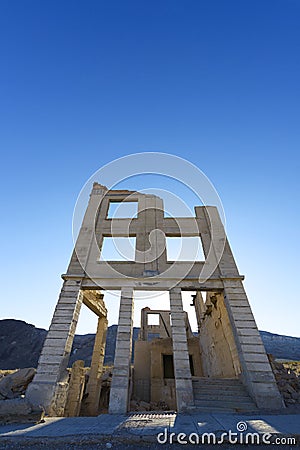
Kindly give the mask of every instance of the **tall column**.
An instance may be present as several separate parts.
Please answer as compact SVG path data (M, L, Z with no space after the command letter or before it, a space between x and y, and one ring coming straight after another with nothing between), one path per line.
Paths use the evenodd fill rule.
M242 378L250 393L256 402L259 408L268 409L280 409L284 407L283 401L280 394L259 332L248 301L242 282L239 280L228 280L224 279L224 299L234 336L242 371Z
M177 409L179 413L189 406L193 406L194 402L192 379L190 367L185 319L183 308L180 288L174 288L170 290L170 302L173 349L174 368L176 393Z
M101 392L101 377L103 369L103 364L105 352L106 336L108 322L106 317L103 316L98 318L98 323L94 346L93 351L88 383L87 385L86 392L88 396L85 402L85 411L87 415L91 416L95 416L98 414L100 394Z
M129 382L131 359L132 340L133 324L133 289L129 288L123 288L121 293L118 328L117 335L115 354L114 366L110 394L109 409L109 413L122 414L127 413L128 403Z
M198 292L194 295L193 296L193 302L195 309L196 316L198 328L198 333L200 333L201 322L203 318L205 311L205 307L204 302L201 291L196 291Z
M73 363L72 368L68 391L67 399L64 414L64 416L69 417L76 417L80 415L81 404L83 395L85 379L84 366L84 360L78 360Z
M58 383L67 381L68 377L67 368L76 328L82 301L82 295L80 291L80 281L74 281L68 280L64 282L48 333L39 359L37 372L32 382L27 389L26 396L31 403L35 405L42 405L48 415L56 415L55 395Z

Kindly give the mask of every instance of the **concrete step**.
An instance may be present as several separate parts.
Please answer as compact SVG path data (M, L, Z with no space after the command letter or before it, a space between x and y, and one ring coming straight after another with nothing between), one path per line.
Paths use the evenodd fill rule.
M237 405L233 406L235 407L221 406L214 405L212 406L208 406L195 404L195 406L191 407L188 408L190 409L199 412L215 413L220 412L226 413L247 412L253 412L253 413L258 411L257 407L242 408Z
M193 377L192 380L193 384L198 384L196 383L203 384L207 384L219 386L228 385L242 385L241 381L239 379L231 378L211 378Z
M205 399L210 399L210 398L214 399L223 400L225 401L229 399L234 399L240 401L246 400L245 401L249 400L249 395L245 392L242 393L237 395L232 393L233 392L221 392L215 393L210 391L206 392L202 392L196 391L194 389L194 397L198 399L200 398Z
M193 383L193 389L204 392L209 390L217 392L225 392L229 391L234 393L245 392L245 390L244 386L224 386L223 388L214 386L210 386L206 385L204 386L198 385L194 385Z
M193 386L195 405L195 409L203 411L226 411L230 412L241 411L257 411L257 407L241 382L237 379L222 379L200 378L193 378Z
M235 407L244 408L255 408L255 404L250 400L247 402L244 401L242 402L231 400L224 401L214 400L201 399L195 398L194 401L195 405L200 406L217 406L221 408L237 408Z

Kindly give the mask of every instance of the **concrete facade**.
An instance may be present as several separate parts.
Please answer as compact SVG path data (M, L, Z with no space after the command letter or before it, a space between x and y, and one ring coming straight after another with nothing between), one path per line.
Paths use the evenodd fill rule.
M63 399L64 385L67 399L68 380L67 367L73 340L82 303L100 317L106 317L106 309L100 297L107 290L119 290L121 294L117 342L109 408L109 413L123 413L127 411L132 387L131 366L131 350L134 290L169 291L170 300L172 352L174 363L176 405L178 412L194 406L193 378L190 367L187 335L181 293L184 289L198 293L194 299L199 331L199 353L205 355L200 346L214 348L214 354L208 354L206 363L202 362L203 375L215 369L215 376L227 375L239 377L259 408L280 409L283 404L243 286L243 277L239 273L216 207L195 207L195 217L170 218L164 216L163 200L156 196L121 190L110 190L95 182L67 272L63 276L64 282L45 343L41 354L36 375L27 392L27 397L33 404L42 404L49 415L57 415L57 391ZM200 236L204 256L204 261L168 261L165 237L179 237ZM104 239L110 237L136 237L135 257L133 261L101 261L101 253ZM108 218L108 212L111 202L137 202L138 213L136 218ZM101 350L95 349L93 384L97 384L103 351L103 339L99 338ZM206 302L201 301L199 292L208 292ZM221 343L220 332L228 339L224 348ZM209 319L216 316L219 327L213 326ZM214 357L218 363L212 363Z

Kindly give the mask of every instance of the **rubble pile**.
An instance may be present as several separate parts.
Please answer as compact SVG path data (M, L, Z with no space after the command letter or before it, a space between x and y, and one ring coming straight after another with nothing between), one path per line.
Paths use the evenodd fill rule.
M25 394L27 387L32 380L37 370L33 368L26 368L24 369L20 369L12 373L7 374L0 379L0 400L4 400L16 398L20 397Z
M281 362L275 361L273 357L269 354L269 358L277 384L286 405L286 406L295 405L300 405L300 377L291 369L284 366Z
M163 401L157 402L159 403L140 401L136 400L132 400L130 403L130 410L133 411L140 411L138 412L147 411L166 411L170 410L169 406Z
M25 369L21 369L5 375L0 378L0 423L25 422L38 422L44 417L44 412L42 408L33 406L24 398L26 389L29 384L32 380L36 371L34 368L27 368Z

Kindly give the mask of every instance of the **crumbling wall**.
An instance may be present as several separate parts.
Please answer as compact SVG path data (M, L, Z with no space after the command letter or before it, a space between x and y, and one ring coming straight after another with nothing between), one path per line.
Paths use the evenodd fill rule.
M135 346L134 369L134 399L138 401L149 402L156 405L161 404L162 400L166 403L165 407L169 409L176 409L176 403L175 378L164 378L163 355L173 355L173 347L171 338L165 338L163 339L155 339L150 342L141 340L136 341ZM197 337L188 338L188 351L193 360L194 375L198 377L203 376L203 372L201 362L199 350L199 341Z
M232 378L238 376L240 372L240 366L236 347L229 319L224 302L223 296L219 294L216 296L212 294L208 293L205 305L206 309L201 320L199 337L203 372L204 377L216 377Z
M170 409L176 409L176 400L175 379L169 378L168 379L164 378L163 359L163 355L172 355L173 353L172 341L171 337L166 339L157 339L151 342L150 353L151 351L151 401L157 403L163 399L167 404Z

